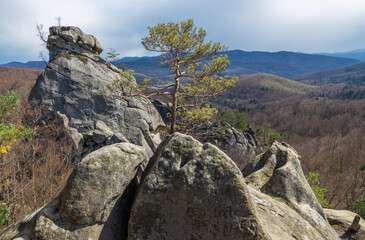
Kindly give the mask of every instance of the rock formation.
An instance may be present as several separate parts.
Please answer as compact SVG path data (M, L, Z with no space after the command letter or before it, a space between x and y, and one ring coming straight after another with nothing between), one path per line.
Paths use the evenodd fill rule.
M194 134L199 138L198 140L204 143L208 142L213 144L217 146L225 152L236 164L240 170L255 158L258 143L253 131L249 126L248 130L243 132L239 130L227 123L223 123L223 127L216 122L202 128L197 129Z
M144 239L158 240L181 239L218 239L313 240L364 239L364 222L355 214L322 209L304 176L297 152L287 144L275 142L265 153L259 155L241 171L228 156L211 143L201 143L189 136L178 133L173 134L160 144L158 130L164 125L155 107L146 99L137 98L115 99L99 93L107 84L113 81L118 70L98 55L103 50L95 37L83 33L80 29L73 27L51 27L47 45L50 51L50 63L40 77L32 91L30 99L38 99L62 118L80 151L78 155L83 157L69 178L65 187L53 201L0 232L0 240L65 239L135 240ZM257 142L251 134L243 134L229 126L226 132L225 147L238 150L245 156L252 155Z
M75 53L82 54L86 54L91 56L95 58L104 50L98 41L94 36L88 34L84 34L82 30L78 27L66 26L59 26L57 27L51 27L49 30L50 35L49 35L47 43L47 48L49 49L50 57L49 61L51 61L61 53L67 51L71 51Z
M250 162L253 160L256 154L256 150L258 143L253 131L250 127L248 131L243 132L237 129L226 123L226 127L227 127L221 137L217 139L217 143L221 148L235 156L233 159L240 170ZM209 141L212 142L214 141Z
M301 222L307 224L307 228L311 226L319 237L313 238L308 236L308 239L338 239L338 235L328 223L321 206L308 183L301 168L300 157L292 147L284 143L274 142L269 150L255 158L254 162L247 166L244 170L245 179L249 186L271 197L265 199L271 199L270 203L262 205L267 206L269 205L281 210L276 212L285 212L278 207L276 202L280 202L285 204L290 208L300 215ZM294 239L306 239L303 233L297 232ZM264 201L257 200L257 204ZM259 200L261 195L257 194ZM292 231L297 229L291 227ZM272 220L267 222L271 224ZM272 197L275 201L271 200ZM298 224L298 230L300 225Z
M0 235L0 239L65 239L214 239L239 239L306 240L310 239L337 240L339 236L322 215L323 211L311 197L313 193L302 181L302 172L300 168L299 157L291 147L285 144L276 143L264 154L259 157L251 174L259 173L259 169L271 169L264 164L276 159L276 164L270 178L256 183L247 175L248 185L234 162L221 151L210 143L202 144L189 136L175 133L162 143L148 165L136 190L138 183L135 178L136 169L145 159L142 148L128 143L122 143L106 146L90 154L81 161L71 176L66 187L56 199L40 210L8 228ZM349 225L345 217L332 217L326 210L326 214L331 220L335 218L338 223ZM346 234L341 234L341 239L362 239L360 238L343 238ZM275 182L284 184L280 188ZM361 226L358 234L362 234Z
M39 99L54 112L58 112L69 123L69 127L76 129L72 135L82 156L102 146L120 142L129 142L145 147L148 156L152 155L160 142L158 131L164 124L156 109L148 99L136 98L117 99L101 93L107 85L113 82L120 71L97 54L103 50L95 37L85 34L77 27L51 27L47 43L50 54L50 62L44 71L39 77L30 95L30 99Z
M163 240L172 239L256 239L269 239L262 227L244 181L242 174L232 160L216 147L208 143L203 145L191 137L176 132L164 142L151 160L137 194L131 212L131 216L129 224L128 239L159 239Z

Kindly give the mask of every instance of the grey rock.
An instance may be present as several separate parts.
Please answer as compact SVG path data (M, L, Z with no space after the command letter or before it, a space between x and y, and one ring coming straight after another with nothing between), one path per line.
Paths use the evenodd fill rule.
M79 163L69 179L67 184L61 194L61 205L60 209L61 213L79 224L91 224L103 222L108 218L112 208L115 204L116 200L121 196L124 190L134 177L138 167L142 162L146 161L146 157L142 148L129 143L118 143L113 145L104 147L89 154Z
M324 212L328 220L331 225L337 232L341 237L341 239L348 239L357 240L357 239L361 240L365 239L365 220L355 213L347 210L324 209ZM349 229L353 222L356 217L360 217L357 228L358 228L357 231L349 231Z
M342 225L347 228L352 224L353 220L357 215L356 213L346 210L325 209L323 209L326 216L328 220L331 225ZM365 220L361 218L359 224L361 230L365 231Z
M16 238L31 239L120 239L126 239L127 235L127 227L130 209L137 186L136 176L139 165L146 160L145 152L143 148L129 143L118 143L113 145L104 147L91 153L78 164L69 179L66 186L58 197L44 207L7 228L0 235L1 240Z
M272 147L267 151L264 153L258 155L252 162L256 164L248 164L242 171L245 178L247 184L257 189L260 189L269 181L273 174L275 170L277 165L277 161L275 151L277 149ZM248 176L245 174L250 173Z
M128 233L128 239L219 239L270 239L262 228L255 209L248 192L242 174L233 161L217 148L209 143L203 145L191 137L176 132L162 144L150 162L138 191L132 207Z
M80 28L71 26L54 26L49 29L50 34L47 41L47 47L50 51L50 61L52 61L56 56L62 52L68 51L74 53L81 54L87 52L94 54L99 55L103 50L100 44L94 36L87 34L83 33L83 32Z
M292 147L285 143L274 142L268 151L256 158L255 164L250 167L252 173L245 178L249 186L258 190L284 203L296 211L302 218L308 222L326 239L336 239L337 235L335 231L330 226L325 216L322 208L307 181L302 170L300 162L300 157L296 151ZM246 168L245 172L249 172Z
M165 123L169 123L170 119L169 120L168 115L171 112L169 104L165 103L160 100L156 99L155 98L152 102L161 116L162 118Z
M69 126L69 120L66 115L62 114L59 112L55 113L62 119L63 126L68 132L73 142L76 150L76 154L75 155L76 157L81 155L82 150L84 142L84 139L82 134L77 131L78 130Z
M127 141L144 147L148 156L152 155L160 142L159 135L159 129L164 127L164 123L154 106L147 98L133 98L117 99L107 92L103 93L107 84L111 84L115 80L119 70L99 56L95 46L99 45L93 36L84 34L78 27L51 27L47 46L50 52L50 62L43 73L39 77L30 94L30 99L39 99L50 109L66 116L69 120L69 127L78 131L82 136L83 145L81 151L82 157L94 150L108 144L112 144L118 141ZM74 134L76 141L80 138ZM90 50L93 44L96 45Z
M328 232L319 230L316 225L313 226L310 222L305 219L296 211L284 203L250 187L248 187L251 197L255 203L258 215L263 227L273 240L332 240L341 239L333 231L332 227L328 227Z
M237 129L226 123L225 125L226 129L220 137L211 137L203 140L211 143L216 144L222 149L229 154L231 158L236 164L241 171L249 162L250 162L254 159L256 154L256 150L258 143L254 134L254 133L250 127L248 131L243 132ZM216 127L215 124L213 124L213 127Z
M99 239L100 233L103 231L104 225L97 224L91 225L78 225L71 221L61 216L58 211L59 198L57 198L42 208L31 214L26 216L21 220L5 229L0 235L0 240L31 240L35 239L40 240L46 240L53 239L57 240L66 239L72 240L87 239Z
M93 35L88 35L84 34L80 36L77 42L84 48L89 51L93 51L93 49L95 45L95 37L91 36Z

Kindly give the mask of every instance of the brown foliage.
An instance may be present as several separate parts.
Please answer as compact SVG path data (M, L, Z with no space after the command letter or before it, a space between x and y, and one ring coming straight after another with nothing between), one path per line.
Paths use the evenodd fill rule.
M13 113L6 118L7 122L24 125L34 130L35 134L32 140L24 141L13 145L11 151L3 156L0 160L0 201L5 203L10 207L9 214L8 225L14 222L24 215L32 212L44 205L52 199L60 192L73 168L73 144L67 132L62 126L57 118L53 117L43 108L38 106L32 108L27 101L31 89L35 82L36 78L41 71L32 69L0 68L0 94L12 89L19 95L21 101Z
M342 208L359 199L365 198L365 116L365 100L306 99L294 102L279 106L271 106L261 111L254 111L247 114L248 121L256 128L267 124L271 124L273 130L283 134L285 141L292 145L302 156L302 165L305 173L311 171L319 174L321 185L328 190L325 196L329 201L332 207L338 208Z

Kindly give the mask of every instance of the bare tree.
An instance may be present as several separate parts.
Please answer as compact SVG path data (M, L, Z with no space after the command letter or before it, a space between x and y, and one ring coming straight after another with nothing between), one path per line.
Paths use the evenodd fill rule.
M37 33L37 35L43 43L41 44L44 45L47 43L47 34L43 29L44 25L42 24L40 24L36 23Z
M59 16L57 17L55 17L55 19L57 22L58 26L61 26L61 22L62 18Z

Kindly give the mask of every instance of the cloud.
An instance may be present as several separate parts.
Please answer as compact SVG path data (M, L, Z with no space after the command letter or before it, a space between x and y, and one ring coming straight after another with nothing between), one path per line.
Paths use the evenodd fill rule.
M42 23L47 27L56 24L55 17L62 16L62 25L73 25L78 26L86 33L90 33L97 37L104 49L115 48L122 56L145 55L154 54L144 50L140 42L142 37L148 34L147 26L152 26L159 22L178 21L193 18L197 26L207 30L207 40L218 41L228 46L232 49L273 51L285 50L309 52L336 51L343 51L365 47L365 1L359 0L238 0L223 1L219 0L204 0L200 1L192 0L181 1L173 0L136 0L132 1L124 0L63 0L62 2L53 0L1 0L0 15L0 63L15 60L24 61L35 60L42 48L36 36L35 23Z

